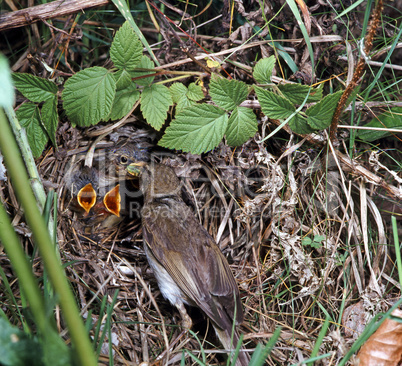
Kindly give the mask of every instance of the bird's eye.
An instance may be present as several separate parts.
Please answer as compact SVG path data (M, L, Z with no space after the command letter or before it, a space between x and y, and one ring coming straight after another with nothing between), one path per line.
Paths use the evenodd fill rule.
M123 155L120 157L120 163L125 165L126 164L128 163L128 159L127 156Z

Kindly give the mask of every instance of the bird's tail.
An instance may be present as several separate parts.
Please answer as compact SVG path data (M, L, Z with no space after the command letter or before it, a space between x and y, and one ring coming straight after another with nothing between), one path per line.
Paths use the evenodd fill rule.
M226 329L222 329L215 325L214 326L215 331L225 350L233 351L229 353L231 359L235 358L234 357L234 351L238 344L239 340L239 336L238 332L236 328L228 327ZM236 363L230 365L241 366L248 366L250 361L250 357L243 347L241 347L237 357Z

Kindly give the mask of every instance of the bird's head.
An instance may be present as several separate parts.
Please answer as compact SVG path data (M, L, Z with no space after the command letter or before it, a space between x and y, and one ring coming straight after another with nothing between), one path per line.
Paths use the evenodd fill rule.
M128 143L122 146L118 146L112 150L112 155L111 153L113 163L115 166L117 171L121 171L128 172L127 167L134 163L144 163L150 161L150 155L148 146L140 143ZM133 175L130 171L129 173Z

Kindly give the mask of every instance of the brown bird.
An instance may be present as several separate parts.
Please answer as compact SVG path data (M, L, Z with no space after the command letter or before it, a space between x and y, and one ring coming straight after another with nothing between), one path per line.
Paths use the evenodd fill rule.
M184 326L190 329L192 322L186 311L184 304L198 306L211 320L216 333L226 350L233 350L237 345L239 337L236 325L240 324L243 320L243 312L238 287L227 261L212 237L197 220L190 208L183 201L180 194L181 188L179 179L171 168L161 164L154 164L134 163L127 168L130 173L140 175L140 186L144 196L144 205L142 211L142 217L144 248L150 265L153 270L162 294L167 299L178 309L183 319ZM249 360L248 354L241 350L235 365L248 365Z

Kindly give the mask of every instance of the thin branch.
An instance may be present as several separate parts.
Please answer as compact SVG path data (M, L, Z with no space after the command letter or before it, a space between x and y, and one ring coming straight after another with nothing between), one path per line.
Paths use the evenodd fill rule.
M0 17L0 31L8 29L16 28L32 24L39 21L62 16L82 11L84 9L107 5L110 0L58 0L52 2L27 8L12 12L3 14Z

